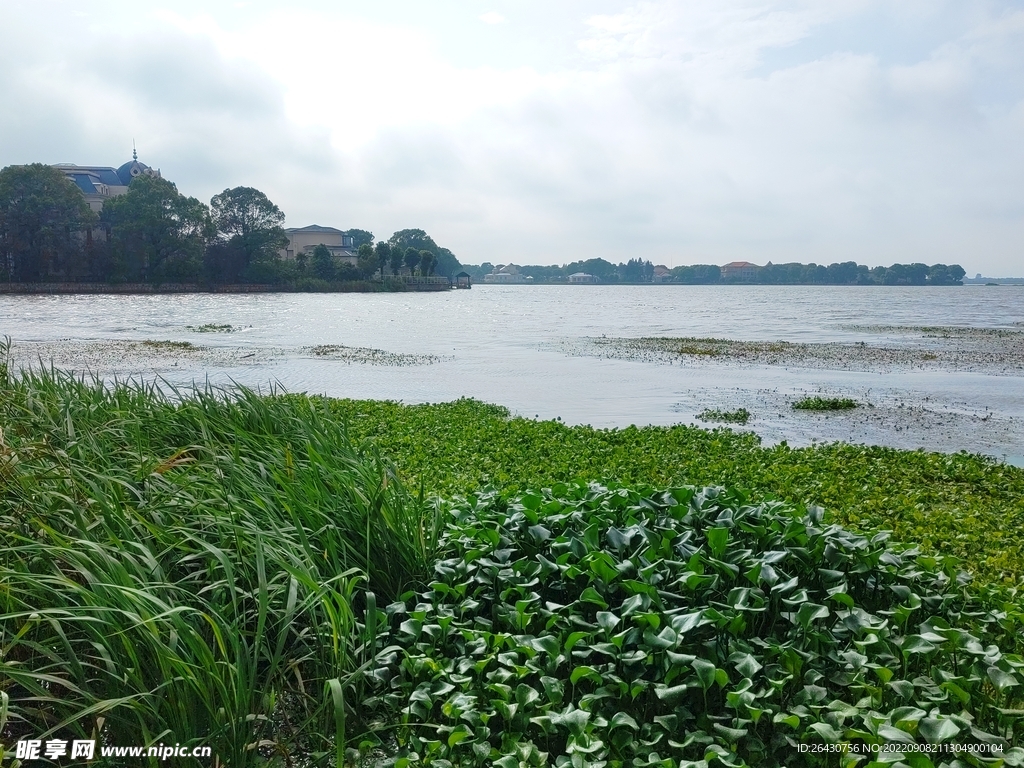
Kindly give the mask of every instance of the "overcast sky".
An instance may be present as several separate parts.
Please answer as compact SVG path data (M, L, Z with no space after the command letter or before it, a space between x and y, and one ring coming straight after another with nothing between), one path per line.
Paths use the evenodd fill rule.
M1024 2L702 0L634 2L623 0L294 0L290 2L65 2L0 0L0 166L31 162L118 165L130 158L133 139L142 161L159 168L182 192L204 199L239 184L260 188L286 212L288 226L318 224L371 230L381 239L402 228L423 228L465 262L563 263L599 255L616 263L637 256L664 264L853 260L871 265L910 261L960 263L972 274L1024 274Z

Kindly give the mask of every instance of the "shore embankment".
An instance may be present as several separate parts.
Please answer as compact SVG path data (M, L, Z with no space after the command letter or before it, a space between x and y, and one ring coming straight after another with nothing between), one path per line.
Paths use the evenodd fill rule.
M19 295L49 294L64 295L89 295L106 294L123 295L186 294L309 293L363 293L405 291L445 291L451 288L451 282L446 277L419 277L399 276L380 280L342 281L338 282L310 281L294 285L252 284L142 283L83 283L73 282L51 283L0 283L0 294Z

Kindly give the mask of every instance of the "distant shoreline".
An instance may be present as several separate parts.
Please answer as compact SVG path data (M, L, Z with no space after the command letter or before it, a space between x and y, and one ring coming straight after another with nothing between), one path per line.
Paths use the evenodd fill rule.
M149 284L139 283L114 284L98 283L0 283L0 295L94 295L111 294L118 295L191 294L294 293L358 293L423 291L428 292L448 291L451 284L445 279L422 278L400 282L349 281L331 284L322 288L291 287L278 285L250 284L205 285L181 283Z

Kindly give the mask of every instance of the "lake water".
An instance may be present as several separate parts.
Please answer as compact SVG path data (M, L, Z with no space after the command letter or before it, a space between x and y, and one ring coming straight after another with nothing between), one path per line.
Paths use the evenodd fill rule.
M1019 463L1024 452L1024 380L1019 372L928 370L831 370L790 365L742 365L721 359L673 364L604 358L586 353L584 339L598 337L712 337L742 340L900 344L902 340L881 326L963 326L1024 331L1024 288L1012 286L944 288L700 286L481 286L447 293L98 296L0 296L0 334L11 336L22 359L60 349L75 369L75 351L118 341L185 341L214 350L235 350L224 359L169 355L139 364L115 351L87 365L102 374L159 376L174 384L231 382L346 397L434 403L466 396L504 405L516 414L605 427L690 422L703 408L748 408L754 416L748 427L770 442L784 439L796 444L838 439L911 448L978 451ZM853 397L874 407L828 415L795 413L790 406L795 396L816 392ZM319 345L358 347L433 359L407 358L408 365L380 365L380 360L348 361L318 357L308 348ZM206 324L232 326L231 333L200 333L194 328Z

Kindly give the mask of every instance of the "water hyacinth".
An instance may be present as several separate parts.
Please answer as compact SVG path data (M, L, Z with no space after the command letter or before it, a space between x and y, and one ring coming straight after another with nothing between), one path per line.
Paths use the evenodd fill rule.
M375 706L401 711L407 724L395 765L728 766L836 765L837 753L799 752L801 745L902 743L941 750L960 742L990 744L1008 765L1024 765L1024 718L1020 648L1024 614L1014 593L971 589L954 561L894 546L885 533L868 537L823 524L820 508L800 510L778 503L750 504L741 493L714 488L676 488L659 492L578 484L523 494L508 504L493 494L479 494L454 507L430 588L388 607L394 641L405 649L374 673L381 682ZM918 751L912 765L966 765L949 752L923 762ZM844 765L871 762L865 752L845 754Z

